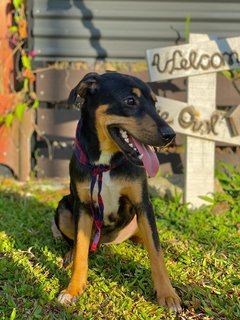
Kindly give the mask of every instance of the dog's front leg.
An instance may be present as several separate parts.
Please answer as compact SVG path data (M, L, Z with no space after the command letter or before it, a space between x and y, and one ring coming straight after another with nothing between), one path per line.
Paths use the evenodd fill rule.
M147 201L143 208L140 208L138 218L138 235L142 238L145 248L147 249L150 260L152 276L155 290L156 290L158 304L162 306L167 306L171 310L175 312L181 312L180 299L171 284L166 267L164 262L162 250L160 246L159 238L157 230L155 218L153 210L151 203Z
M74 246L74 253L73 260L72 273L70 281L68 287L59 294L58 300L63 304L69 304L72 302L76 302L77 298L84 290L86 286L87 279L88 263L88 258L90 241L92 232L93 222L92 216L85 209L81 209L83 210L79 210L79 214L77 214L76 228Z

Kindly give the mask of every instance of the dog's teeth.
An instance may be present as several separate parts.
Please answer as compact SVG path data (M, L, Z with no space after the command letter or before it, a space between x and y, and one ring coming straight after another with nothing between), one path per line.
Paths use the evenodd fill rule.
M132 143L129 143L129 145L132 149L134 146Z
M120 130L120 132L121 134L124 139L129 137L128 136L128 135L126 131L122 130Z
M129 142L129 138L124 138L124 139L128 144Z
M143 154L141 154L137 157L141 160L142 160L143 156Z

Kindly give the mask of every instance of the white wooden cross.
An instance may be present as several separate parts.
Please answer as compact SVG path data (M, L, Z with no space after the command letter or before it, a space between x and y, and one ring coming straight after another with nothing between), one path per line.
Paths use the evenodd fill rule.
M217 141L235 145L240 145L240 126L239 119L240 115L239 108L227 113L216 110L216 73L220 71L234 69L240 67L240 37L217 40L209 40L208 35L190 34L190 44L159 49L155 49L147 50L147 58L150 76L150 81L158 81L188 76L188 103L179 102L174 100L158 97L158 102L157 107L159 112L173 128L177 132L186 135L185 168L185 178L184 201L198 207L206 202L198 196L214 194L215 143ZM238 114L237 119L234 114Z

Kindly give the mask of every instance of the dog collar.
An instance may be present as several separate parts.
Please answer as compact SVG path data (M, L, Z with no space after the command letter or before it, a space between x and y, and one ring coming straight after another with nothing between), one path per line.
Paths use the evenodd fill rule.
M77 126L76 133L75 142L75 146L74 151L77 158L81 165L88 168L90 172L91 176L90 189L90 206L93 217L96 230L91 246L90 251L95 251L99 243L101 235L101 228L103 223L104 215L104 205L103 200L101 195L102 185L102 181L103 173L112 169L118 166L125 158L124 154L115 162L108 165L94 165L90 163L81 145L81 119L80 119ZM93 193L96 182L98 186L98 208L94 207Z

